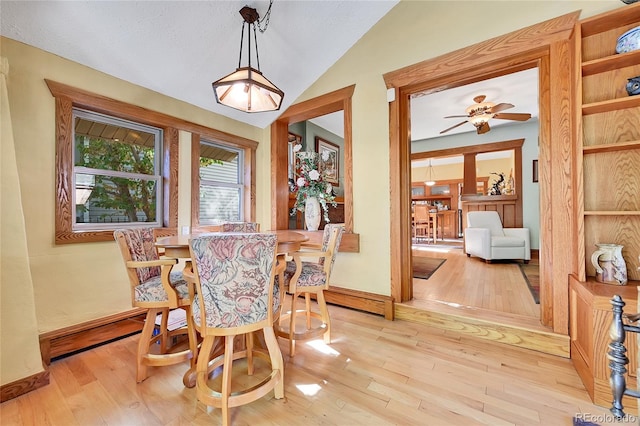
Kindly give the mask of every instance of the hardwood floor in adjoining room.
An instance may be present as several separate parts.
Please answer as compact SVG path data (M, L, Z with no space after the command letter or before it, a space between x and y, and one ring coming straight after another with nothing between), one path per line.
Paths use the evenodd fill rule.
M570 360L541 353L482 340L420 324L403 321L388 321L379 316L330 305L332 319L333 343L327 346L319 340L299 343L294 359L288 358L287 341L279 339L285 359L285 400L275 400L272 393L248 405L230 409L233 425L485 425L572 425L572 418L580 412L603 426L612 419L607 409L593 405ZM0 404L1 425L153 425L220 424L220 410L207 407L196 401L195 390L182 387L182 376L188 367L187 363L151 369L149 378L140 384L135 383L135 355L138 336L134 335L51 363L51 385Z
M453 249L438 251L438 245L445 247L444 243L431 246L414 246L413 255L448 259L428 280L413 278L414 301L423 301L434 300L494 311L530 317L539 320L540 316L540 307L534 300L516 261L486 263L482 260L474 257L468 258L461 249ZM538 261L534 258L533 263Z
M460 247L461 241L439 242L433 246L413 246L413 255L447 259L427 280L413 278L414 298L408 302L395 302L394 311L396 319L421 323L445 330L455 331L464 334L568 358L570 354L570 344L568 335L554 333L552 329L540 324L540 305L536 304L516 261L494 262L490 264L474 257L468 258L460 248L452 248L456 243ZM531 259L534 264L539 259Z

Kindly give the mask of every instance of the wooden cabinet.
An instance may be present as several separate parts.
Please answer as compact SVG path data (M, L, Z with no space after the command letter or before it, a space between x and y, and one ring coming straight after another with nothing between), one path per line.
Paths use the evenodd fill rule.
M640 25L640 4L633 4L581 21L577 29L577 45L578 68L580 72L578 97L580 116L578 132L581 144L584 203L583 207L585 266L586 276L595 276L595 270L590 261L596 243L616 243L624 246L623 255L627 264L629 279L640 280L639 264L640 240L640 96L628 96L625 87L628 79L640 75L640 50L616 55L615 49L617 38L626 31Z
M640 75L640 50L621 54L615 52L617 38L626 31L640 25L640 3L620 8L579 22L576 27L577 113L577 186L582 204L578 206L578 229L583 229L583 240L576 243L584 266L578 269L579 276L570 276L570 318L571 358L594 403L606 407L610 407L612 396L608 381L609 375L607 353L609 327L612 319L610 300L616 294L621 295L626 303L625 313L637 313L637 288L640 278L639 264L640 242L640 96L628 96L625 88L627 79ZM596 243L612 243L624 245L623 253L630 281L626 287L599 283L594 280L595 269L590 260ZM627 344L630 359L628 388L636 388L637 351L635 334L629 332ZM635 398L624 397L623 404L627 407L637 407Z
M598 283L593 278L589 278L587 282L581 282L574 276L570 276L570 317L571 355L574 365L594 403L603 407L611 408L612 394L609 382L610 371L608 365L607 352L610 341L609 334L609 329L612 319L612 307L610 302L614 295L619 294L626 304L624 310L625 314L632 314L637 312L638 281L634 285L620 286ZM636 390L637 382L637 333L627 333L625 345L628 350L627 355L630 361L628 367L627 388ZM637 408L637 398L624 397L622 402L625 408Z

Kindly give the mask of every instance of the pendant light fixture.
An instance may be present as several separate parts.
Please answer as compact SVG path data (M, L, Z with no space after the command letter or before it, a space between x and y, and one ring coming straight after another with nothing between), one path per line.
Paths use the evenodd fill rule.
M265 15L266 23L264 29L259 27L259 15L256 9L245 6L239 11L244 20L242 27L239 62L236 71L212 83L216 101L221 104L247 113L279 110L283 99L284 93L263 75L260 70L259 57L257 43L256 26L263 33L266 29L270 16L272 0ZM248 50L248 63L247 67L241 67L245 27L247 28ZM251 31L252 27L254 39L257 69L252 67L252 52Z
M428 180L424 183L428 186L434 186L436 182L435 181L433 177L434 173L433 172L433 165L432 167L431 159L429 159L429 164L427 170Z

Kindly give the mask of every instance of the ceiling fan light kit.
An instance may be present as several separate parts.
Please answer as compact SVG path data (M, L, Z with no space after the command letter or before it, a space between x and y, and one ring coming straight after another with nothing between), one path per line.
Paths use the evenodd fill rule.
M257 41L256 27L259 23L259 15L256 9L246 6L241 9L240 13L244 20L242 27L239 59L237 70L212 83L215 98L217 103L248 113L279 110L285 93L276 86L261 73L260 68ZM248 63L247 67L241 67L245 26L247 27L248 49ZM251 31L252 27L254 39L257 69L252 67L251 62ZM267 23L264 29L260 28L261 32L265 32L271 9L272 1L265 16Z
M429 159L429 164L427 170L428 178L429 179L423 183L428 186L434 186L436 183L433 177L433 167L431 163L431 159Z
M486 133L490 130L489 119L500 119L520 121L526 121L531 118L531 114L527 113L500 113L507 109L514 108L514 105L509 103L502 103L496 104L492 102L485 102L486 95L479 95L473 98L475 103L465 109L466 115L448 116L444 118L466 118L466 120L455 125L440 132L442 134L447 132L470 121L476 128L477 134L482 134Z

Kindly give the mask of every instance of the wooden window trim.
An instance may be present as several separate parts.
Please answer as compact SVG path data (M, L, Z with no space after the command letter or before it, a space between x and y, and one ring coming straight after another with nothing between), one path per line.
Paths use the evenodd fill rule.
M233 137L222 140L209 135L207 133L199 134L193 133L191 139L191 228L198 228L202 226L199 220L199 210L200 204L199 199L200 177L200 143L202 139L214 142L218 144L243 149L244 153L244 199L243 205L245 221L255 221L256 203L255 195L256 193L256 181L255 177L256 159L256 151L255 147L245 146L233 140Z
M352 85L291 106L285 110L271 127L271 177L273 195L272 200L272 229L287 229L289 216L288 200L289 196L288 183L288 144L279 141L288 141L288 124L304 121L309 119L339 111L344 111L344 193L345 227L346 233L353 233L353 225L352 188L353 184L352 171L352 98L356 85Z
M44 79L55 100L56 132L56 164L55 240L55 244L66 244L109 241L113 241L113 232L108 230L92 231L72 231L73 222L71 205L72 171L73 134L72 109L76 107L138 122L163 129L164 133L163 148L163 227L177 229L178 219L178 198L179 130L195 133L237 147L245 149L245 159L251 166L247 176L251 191L247 191L252 199L248 204L255 212L255 152L258 142L199 125L194 123L140 107L50 80Z

